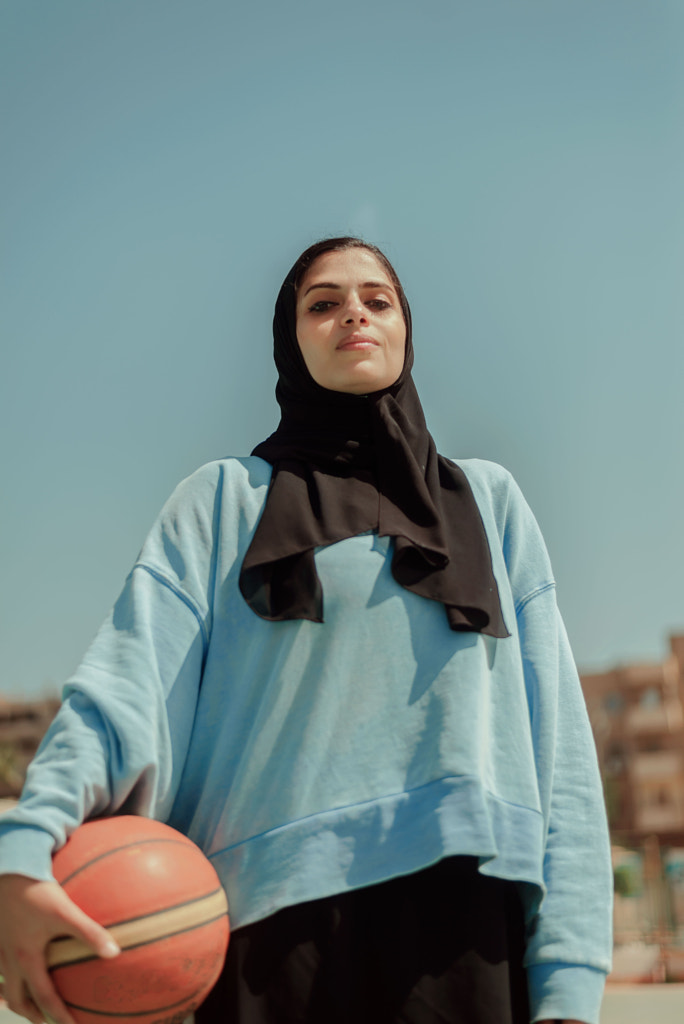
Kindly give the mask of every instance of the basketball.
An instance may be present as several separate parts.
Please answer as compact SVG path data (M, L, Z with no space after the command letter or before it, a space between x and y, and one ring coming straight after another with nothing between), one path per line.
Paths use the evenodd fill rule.
M48 945L47 960L56 989L78 1024L102 1024L116 1020L117 1024L179 1024L203 1001L221 972L228 944L229 930L226 897L212 864L191 840L165 824L135 816L122 816L90 821L78 828L53 858L53 874L72 900L95 921L107 928L123 952L114 959L101 959L80 941L69 937L55 939Z

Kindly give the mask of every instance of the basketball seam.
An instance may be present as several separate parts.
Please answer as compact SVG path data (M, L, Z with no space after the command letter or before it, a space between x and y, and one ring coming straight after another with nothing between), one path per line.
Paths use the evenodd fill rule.
M208 919L199 921L172 931L156 935L146 940L126 945L121 948L122 953L161 941L169 938L196 930L218 921L227 916L225 910ZM91 954L48 967L50 972L100 959L96 953ZM141 921L155 915L143 915L139 917L107 926L109 928ZM194 900L165 909L173 910L201 900ZM221 891L217 890L199 899L207 899ZM52 941L58 944L59 938Z
M194 898L165 906L162 907L157 910L150 910L135 917L112 921L107 924L102 924L102 927L109 929L133 923L152 917L157 914L164 913L192 905L209 899L215 896L223 890L220 886L215 889ZM60 941L58 938L52 941ZM68 935L63 938L70 938Z
M67 1001L65 1005L71 1009L73 1009L94 1015L112 1017L138 1017L149 1016L153 1014L164 1013L186 1004L199 997L204 990L205 986L201 986L192 994L172 1004L143 1011L124 1011L118 1012L93 1009L75 1004Z
M151 838L145 837L108 850L98 855L77 868L70 874L60 881L60 885L63 887L76 876L87 868L105 858L112 855L135 846L146 845L152 843L166 843L180 845L187 849L193 849L182 841L170 838Z

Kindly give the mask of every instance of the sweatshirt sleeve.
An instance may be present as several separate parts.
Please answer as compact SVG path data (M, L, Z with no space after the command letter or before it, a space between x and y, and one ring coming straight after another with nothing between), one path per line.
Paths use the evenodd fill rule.
M92 643L77 671L65 686L62 705L29 768L19 804L0 818L0 873L19 873L39 879L51 879L51 855L86 818L113 813L133 813L165 820L170 811L188 749L211 623L210 615L215 523L211 480L190 478L175 491L151 532L119 598Z
M546 892L540 902L537 887L522 886L527 928L526 964L532 1020L571 1019L597 1024L606 975L611 966L613 881L606 813L595 747L577 670L556 601L556 591L544 543L535 519L514 483L508 508L507 559L516 596L516 615L545 833L543 875Z
M533 1020L572 1019L598 1024L600 1004L612 949L612 873L606 816L594 744L578 677L563 624L556 607L554 587L531 598L520 611L518 618L525 676L531 708L531 720L546 838L543 865L546 893L541 901L527 899L527 935L526 963Z

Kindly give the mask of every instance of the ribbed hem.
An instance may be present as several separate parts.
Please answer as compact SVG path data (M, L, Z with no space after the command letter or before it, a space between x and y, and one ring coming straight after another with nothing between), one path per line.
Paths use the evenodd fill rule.
M210 851L210 857L228 894L233 929L252 923L285 907L371 885L424 868L450 855L479 856L482 874L528 882L538 887L540 899L544 891L541 865L534 851L543 850L543 820L540 812L497 799L485 791L478 779L449 777L409 791L301 819L220 851Z
M592 1024L599 1024L600 1008L606 979L606 975L603 971L589 967L558 963L546 963L527 966L531 1021L572 1019Z
M44 830L29 826L14 824L0 825L0 847L2 854L0 861L0 874L19 874L39 880L53 880L51 861L55 841L54 836Z

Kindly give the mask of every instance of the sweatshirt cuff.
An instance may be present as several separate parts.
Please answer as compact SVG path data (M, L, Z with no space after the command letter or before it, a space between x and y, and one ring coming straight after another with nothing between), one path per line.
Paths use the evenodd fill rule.
M530 1007L530 1021L571 1019L591 1024L599 1024L600 1009L606 977L605 972L594 968L563 963L544 963L527 966L527 973Z
M33 827L8 823L0 826L0 874L16 873L39 880L54 880L52 870L52 854L55 843L54 836L44 830Z

